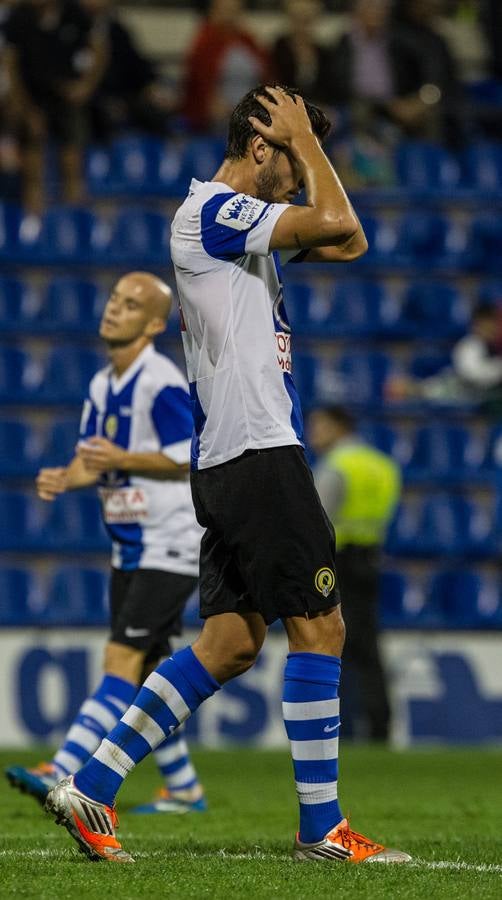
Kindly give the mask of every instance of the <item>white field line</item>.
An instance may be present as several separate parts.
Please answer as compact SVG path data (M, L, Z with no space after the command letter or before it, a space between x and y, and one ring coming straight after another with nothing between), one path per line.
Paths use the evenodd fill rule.
M219 858L231 861L235 860L264 861L269 860L292 861L289 854L272 854L259 850L247 853L239 853L222 849L214 853L199 853L195 851L169 851L132 852L136 860L144 860L165 859L170 855L202 860ZM492 874L502 874L502 864L479 864L469 863L459 860L434 860L416 859L405 866L417 869L442 870L464 872L472 872ZM8 849L0 850L0 858L16 858L53 859L60 856L65 850L33 848L28 850L20 850Z

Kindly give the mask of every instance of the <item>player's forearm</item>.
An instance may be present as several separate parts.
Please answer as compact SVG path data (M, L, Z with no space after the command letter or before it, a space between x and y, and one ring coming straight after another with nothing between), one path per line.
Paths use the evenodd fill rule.
M320 237L324 236L328 242L333 239L339 242L353 240L360 234L365 242L361 226L348 197L334 169L314 135L307 134L296 138L292 143L290 150L300 168L305 188L307 203L317 214L319 221Z
M177 463L167 456L159 452L155 453L143 453L125 452L121 466L122 469L130 473L161 480L178 479L184 479L189 471L189 467L187 463Z

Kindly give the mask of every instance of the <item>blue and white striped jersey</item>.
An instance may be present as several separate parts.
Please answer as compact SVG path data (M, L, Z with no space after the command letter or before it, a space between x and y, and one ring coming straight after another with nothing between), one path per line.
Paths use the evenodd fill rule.
M178 463L189 462L193 422L186 380L173 362L148 345L120 378L115 378L110 365L99 371L90 382L89 395L83 406L79 439L85 440L92 436L102 436L132 452L161 452ZM199 547L202 531L196 522L188 480L159 480L115 471L103 474L98 483L104 521L113 542L112 566L122 569L157 569L188 575L198 575Z
M172 225L171 250L175 270L182 317L182 331L195 423L192 445L192 469L208 468L238 456L247 450L303 443L301 410L291 371L291 335L283 301L280 262L293 258L293 251L280 256L269 251L270 238L276 222L288 204L268 204L254 197L236 192L223 183L194 181L187 198L177 212Z

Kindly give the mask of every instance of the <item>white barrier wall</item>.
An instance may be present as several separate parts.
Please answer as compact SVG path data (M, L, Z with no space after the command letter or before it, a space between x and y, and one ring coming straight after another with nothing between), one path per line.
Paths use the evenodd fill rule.
M383 636L383 649L390 680L393 708L393 739L401 747L425 741L468 742L502 741L502 634L428 634L390 633ZM72 720L81 702L99 680L102 650L106 634L95 630L68 631L60 630L0 630L0 746L27 746L34 743L57 743ZM286 745L281 713L282 674L287 645L281 635L270 635L255 667L244 676L229 684L201 709L189 724L189 734L204 745L215 746L239 740L269 747Z

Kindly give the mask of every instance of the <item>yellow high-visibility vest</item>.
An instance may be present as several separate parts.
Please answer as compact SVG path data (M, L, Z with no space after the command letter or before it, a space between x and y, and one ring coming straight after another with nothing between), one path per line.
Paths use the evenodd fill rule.
M338 548L352 544L364 546L379 545L384 542L387 529L399 501L401 490L401 473L399 467L391 457L373 447L358 441L342 443L327 454L326 462L328 467L339 472L342 476L344 484L344 495L342 503L333 518Z

